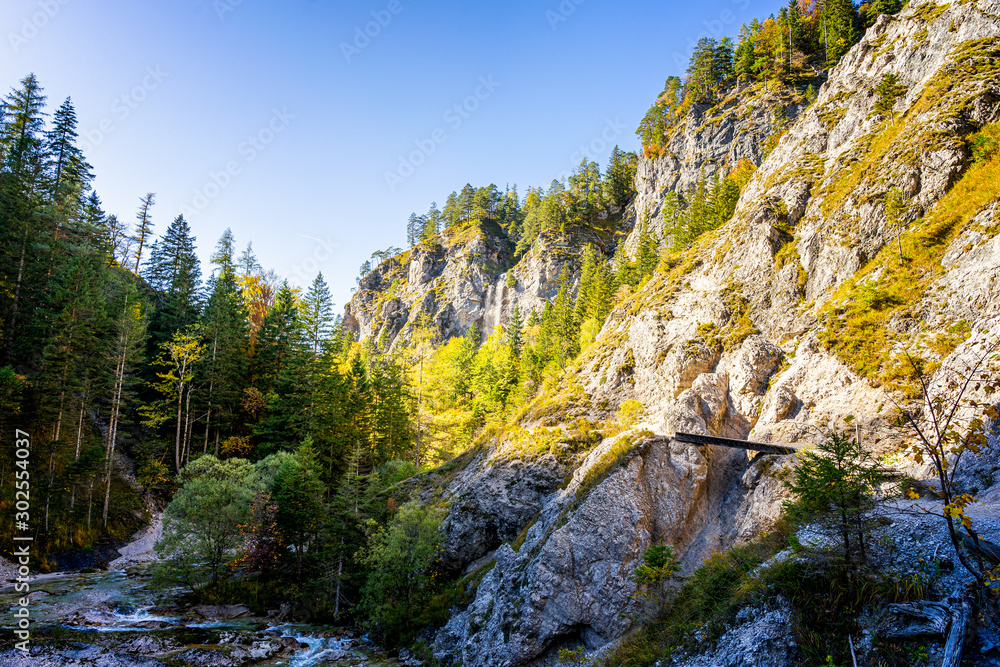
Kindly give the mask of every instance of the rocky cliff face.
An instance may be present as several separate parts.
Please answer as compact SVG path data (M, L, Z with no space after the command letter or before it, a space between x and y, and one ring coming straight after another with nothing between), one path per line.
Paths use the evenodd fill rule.
M638 244L638 223L645 219L649 228L663 238L664 226L662 207L668 193L672 191L685 194L695 186L700 178L709 178L720 172L724 174L732 171L741 160L758 167L778 135L792 123L804 106L803 94L773 83L768 88L764 86L734 86L715 106L703 103L693 105L688 114L674 129L659 156L652 159L640 157L635 183L637 193L631 207L630 224L637 229L626 241L626 250L632 257Z
M713 109L696 107L671 139L662 157L640 163L630 217L661 230L664 195L744 159L759 165L728 224L700 240L612 310L596 342L566 371L557 389L539 396L516 424L491 434L439 491L448 502L443 563L450 572L486 570L473 603L438 632L432 648L441 661L503 666L543 663L561 646L583 644L595 650L625 633L635 588L630 576L650 544L673 544L688 573L709 553L757 536L778 518L785 493L779 472L793 463L777 456L749 459L744 451L682 445L671 438L678 431L778 442L809 443L850 414L866 444L879 453L899 452L900 436L889 427L888 408L907 398L892 370L903 350L915 350L935 374L932 386L944 388L947 369L966 365L1000 329L1000 189L971 162L970 136L1000 117L1000 0L957 0L951 3L913 2L897 16L882 16L833 71L808 108L795 95L758 90L735 94ZM502 231L488 228L445 236L440 247L420 247L384 264L363 280L344 321L361 336L405 339L421 311L429 314L441 338L460 334L472 324L484 331L504 322L515 304L527 313L555 295L559 273L577 262L580 242L544 237L515 267ZM889 114L876 111L876 88L888 73L906 87ZM969 484L988 489L998 467L994 451L965 472ZM637 399L645 408L641 423L623 432L612 426L624 401ZM865 367L851 350L874 342L878 368ZM898 465L915 478L928 471L897 455ZM858 303L879 316L851 323ZM787 637L774 637L777 653L787 654Z
M422 316L440 341L463 335L471 325L488 335L496 326L506 324L516 305L523 314L540 309L557 294L560 275L565 268L575 274L579 266L581 239L561 237L553 233L543 233L533 247L514 265L512 245L499 227L490 222L481 226L446 230L433 242L425 242L398 256L383 262L360 281L357 292L345 309L344 324L358 339L373 338L391 346L398 339L407 340Z
M879 331L891 349L918 345L933 367L945 369L970 360L988 337L999 334L1000 258L997 192L977 189L975 206L951 207L970 173L969 134L1000 119L1000 2L976 0L946 4L915 2L896 17L883 16L831 74L816 102L803 111L785 106L787 117L798 115L751 180L730 223L701 241L669 271L661 272L611 313L596 343L564 375L561 391L575 398L541 397L557 409L529 409L517 429L554 428L565 436L540 454L511 433L492 438L445 493L453 500L446 524L446 553L452 570L492 562L472 604L438 633L433 649L439 658L469 665L520 665L543 659L560 646L582 643L595 649L624 633L634 588L630 577L647 545L674 544L689 572L711 551L757 536L778 518L784 491L776 472L791 463L770 457L750 461L742 451L684 446L670 438L677 431L795 443L812 443L818 431L853 415L866 442L878 452L896 451L901 443L887 426L887 407L901 396L886 379L852 366L826 335L839 320L827 314L848 289L878 289L898 270L883 251L901 232L934 249L935 259L916 278L914 299ZM745 146L725 143L731 129L677 138L678 155L644 162L637 179L637 206L655 216L665 188L682 186L695 164L760 156L761 139L774 131L763 122L761 132ZM577 451L572 434L582 420L607 423L628 398L645 405L643 424ZM891 72L907 87L888 118L875 111L875 86ZM905 209L895 227L888 218L886 193L895 187L902 196ZM965 332L932 351L926 340L947 330ZM926 472L902 458L899 465L916 477ZM933 231L941 215L948 216L947 235Z

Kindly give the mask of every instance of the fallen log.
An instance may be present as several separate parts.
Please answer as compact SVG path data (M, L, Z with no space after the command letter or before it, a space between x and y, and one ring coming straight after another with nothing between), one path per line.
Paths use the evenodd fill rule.
M948 624L952 617L952 610L946 605L942 603L925 601L918 602L890 604L889 609L892 615L883 625L879 635L889 639L906 639L924 636L944 636L948 628Z
M969 601L963 597L959 606L954 612L950 629L945 646L942 667L960 667L962 652L970 611Z

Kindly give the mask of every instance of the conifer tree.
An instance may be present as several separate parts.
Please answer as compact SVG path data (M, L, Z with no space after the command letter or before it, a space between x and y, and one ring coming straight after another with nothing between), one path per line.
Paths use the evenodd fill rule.
M218 445L223 428L231 427L239 408L244 388L250 384L247 379L248 339L248 329L245 306L233 273L231 261L227 261L226 251L224 247L216 253L218 268L210 280L210 295L204 311L202 329L204 334L205 358L205 379L207 383L206 420L202 450L207 453L211 428L215 428L214 453L218 456Z
M145 344L146 328L146 305L137 297L132 283L126 283L123 293L121 306L117 316L115 338L108 355L113 367L110 396L110 415L107 433L104 478L105 495L102 516L103 525L107 526L107 521L113 459L116 448L118 431L124 406L131 397L130 388L134 381L134 375L136 368L141 361L141 352Z
M824 25L826 48L826 64L827 68L833 68L847 52L857 41L859 37L857 12L852 0L826 0L823 10L822 18Z
M515 304L509 320L506 332L506 341L516 356L520 356L523 343L523 335L524 323L519 306Z
M331 334L333 322L333 304L328 287L320 272L310 286L302 302L301 319L305 343L309 351L309 370L308 381L310 390L308 434L312 434L314 422L316 382L319 371L320 350Z
M173 332L187 327L197 322L200 312L201 269L195 246L196 239L190 234L190 228L182 214L171 223L163 237L151 247L144 276L152 287L162 293L160 306L153 315L150 327L151 341L155 348L172 336Z
M135 240L136 243L134 273L138 274L143 252L152 235L152 228L151 209L155 202L155 193L150 192L141 198L141 203L136 215L137 222Z
M47 156L52 198L58 203L67 197L74 198L75 202L80 205L92 179L90 167L84 159L82 151L76 146L77 134L77 117L70 98L67 98L54 114L52 127L45 135L45 149Z
M12 90L4 100L4 123L0 137L0 149L4 157L3 169L0 173L0 239L4 254L2 287L3 303L7 316L4 330L6 357L11 360L15 353L15 342L18 338L19 314L22 300L42 291L44 268L38 253L30 253L29 249L47 233L46 220L36 214L43 205L46 191L44 157L41 132L43 123L45 96L35 76L31 73L20 82L20 88ZM27 340L21 350L31 350L31 345Z
M432 202L429 211L422 219L422 224L420 229L418 242L427 241L433 239L439 233L442 214L437 207L436 202Z

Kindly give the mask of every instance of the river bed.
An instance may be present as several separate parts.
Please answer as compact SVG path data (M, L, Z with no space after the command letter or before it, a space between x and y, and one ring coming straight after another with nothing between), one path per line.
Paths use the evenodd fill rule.
M8 643L16 620L12 613L20 594L15 593L11 583L0 584L0 605L4 642L0 647L0 665L7 667L44 667L62 665L94 665L98 667L150 667L184 665L199 667L236 667L245 665L310 667L315 666L355 666L388 667L403 664L387 656L363 638L351 637L344 629L331 626L284 623L274 619L245 615L245 610L232 607L203 607L183 608L149 589L148 564L129 568L85 573L59 573L32 577L30 598L31 626L30 653L24 654Z

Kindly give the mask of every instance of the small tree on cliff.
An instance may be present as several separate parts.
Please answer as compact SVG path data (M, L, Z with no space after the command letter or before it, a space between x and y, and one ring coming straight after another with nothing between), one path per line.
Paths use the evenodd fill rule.
M840 536L845 563L850 567L862 564L867 560L866 537L872 526L871 513L875 506L878 487L884 478L874 458L859 441L834 432L818 446L816 451L803 454L793 480L786 482L786 486L797 496L797 501L788 505L790 514L817 520L835 529Z

